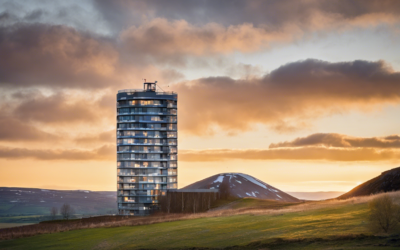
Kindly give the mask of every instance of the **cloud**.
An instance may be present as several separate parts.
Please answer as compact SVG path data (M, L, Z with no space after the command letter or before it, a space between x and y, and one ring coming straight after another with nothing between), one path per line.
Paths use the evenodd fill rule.
M366 110L377 105L392 103L398 103L400 99L400 73L394 71L383 61L372 62L356 60L356 61L332 63L313 59L303 61L293 62L282 66L261 78L254 78L247 80L235 80L228 77L215 77L203 78L174 85L172 89L179 94L178 108L180 117L180 129L198 135L212 133L212 126L218 126L227 132L250 130L254 124L266 124L272 128L289 130L323 115L344 112L350 109Z
M263 50L305 38L316 32L340 31L356 27L376 27L382 24L395 24L399 22L400 8L396 2L359 2L352 4L334 1L322 2L308 1L300 3L296 1L276 1L272 2L256 1L237 1L233 4L211 1L194 2L180 1L165 2L161 1L97 1L89 8L82 8L77 5L56 3L47 8L40 8L40 4L27 6L10 2L4 5L5 12L0 13L0 54L7 59L0 62L0 85L12 88L33 86L38 87L95 89L113 87L118 88L132 79L141 79L145 74L154 76L158 80L174 81L184 77L178 70L169 67L174 66L184 67L192 60L203 60L234 53L239 51L245 53ZM103 23L108 20L113 28L112 35L98 35L104 31ZM97 19L98 26L91 30L83 27ZM82 15L94 17L77 23ZM111 20L117 20L114 25Z
M33 121L45 123L63 123L86 122L95 122L95 120L99 120L101 117L97 109L98 105L95 105L96 100L82 100L70 98L64 94L57 93L49 96L44 96L40 94L31 96L23 99L17 106L12 113L21 120L25 121ZM102 109L102 115L106 110Z
M23 159L48 160L66 160L73 161L77 160L81 161L85 160L102 161L111 161L116 159L115 150L115 146L111 145L105 145L103 146L92 150L70 149L64 149L60 150L54 149L36 149L18 148L0 147L0 158L9 159Z
M307 127L311 120L325 115L343 112L353 109L366 110L388 103L398 103L400 95L400 73L392 70L384 61L356 61L332 63L313 59L285 64L262 77L253 76L243 79L234 79L227 77L216 77L202 78L170 85L170 89L179 93L178 111L180 131L199 135L212 134L215 127L219 127L228 133L235 133L252 129L255 124L263 124L279 132L288 132ZM115 96L114 87L96 92L84 90L80 95L75 95L68 92L63 93L57 90L45 95L40 91L36 90L28 93L24 90L12 91L14 98L13 102L5 101L9 105L14 104L6 109L9 116L25 122L38 122L42 124L95 123L106 121L108 125L114 124L111 118L115 116Z
M400 159L400 151L396 148L364 148L360 147L354 148L327 147L315 146L302 147L258 149L217 149L195 150L179 150L179 161L186 162L201 162L218 161L241 160L261 160L265 161L269 160L302 161L322 161L355 162L395 161ZM9 159L21 159L52 160L87 161L91 160L96 161L110 161L115 160L115 144L106 144L98 148L92 149L34 149L20 148L0 147L0 158ZM99 142L103 140L108 141L108 135L105 133L98 136L83 138L79 143L88 143ZM101 138L105 135L107 138Z
M110 38L66 26L35 23L17 22L16 24L0 26L0 53L5 60L0 60L0 87L13 89L39 87L59 90L64 89L79 89L89 91L108 88L115 89L122 88L133 82L138 82L148 74L160 81L172 81L181 80L184 76L176 69L166 67L158 68L148 62L141 60L147 54L151 55L149 51L140 51L139 43L128 52L126 42L114 37ZM138 53L132 55L133 51Z
M1 128L0 131L0 141L23 141L27 142L36 141L49 141L47 142L53 141L59 139L59 137L53 134L42 131L33 126L19 120L13 118L5 116L1 116L0 119Z
M87 135L76 138L74 141L80 144L100 143L103 142L109 143L116 140L116 131L114 130L109 130L111 131L107 131L94 135Z
M183 56L210 56L216 54L227 54L235 51L250 52L269 47L271 42L278 42L292 40L293 33L277 31L269 31L265 29L255 27L249 23L226 27L216 23L209 23L203 26L195 26L184 20L174 21L171 22L165 19L158 19L153 20L138 27L133 26L122 33L121 36L126 51L137 57L161 60L169 62L173 62Z
M378 150L370 148L347 149L315 147L308 147L306 148L296 148L290 149L286 148L272 149L248 149L244 150L226 149L193 150L179 150L179 161L196 162L218 161L235 160L284 160L289 161L294 160L298 161L300 160L313 161L317 160L345 162L364 161L379 161L400 160L400 150Z
M328 133L317 133L304 137L296 138L295 140L271 144L269 148L299 147L318 146L342 148L400 148L400 136L394 135L383 137L372 137L368 138L354 137L340 134Z
M118 74L116 74L119 54L115 49L115 45L111 40L85 32L80 32L70 27L41 24L18 23L11 26L0 26L0 53L5 60L0 61L0 85L14 88L19 87L28 87L37 86L59 88L80 88L84 89L97 88L103 88L109 86L110 82L118 83Z
M400 5L396 0L348 1L344 2L339 0L315 1L298 1L294 0L278 1L264 1L260 0L246 1L216 1L210 0L196 1L174 0L170 1L154 0L146 0L132 1L126 0L110 1L96 0L94 5L109 25L110 29L116 31L121 31L133 25L138 26L144 22L158 18L163 18L170 21L177 20L184 20L195 25L204 25L208 23L218 23L225 26L238 25L245 23L252 23L256 26L264 26L271 30L280 30L287 26L297 26L303 30L314 31L318 28L325 27L336 27L357 22L362 25L361 21L373 20L377 22L390 18L398 19L400 12Z
M0 62L0 84L8 86L38 86L76 88L102 88L123 84L132 73L140 73L140 69L153 65L183 66L192 58L207 58L234 53L239 51L244 53L258 51L303 39L316 32L342 31L356 27L376 27L382 24L395 24L399 22L399 4L392 2L381 4L370 2L351 4L339 2L319 3L312 1L300 3L296 1L288 2L239 1L234 4L228 4L224 2L206 1L201 4L195 2L175 1L166 3L162 1L120 1L112 2L96 1L95 6L105 20L117 20L117 25L112 24L112 35L99 35L99 31L104 30L103 24L92 29L79 28L95 21L87 17L84 22L76 23L80 18L74 17L75 12L80 17L86 13L84 9L73 5L54 4L50 9L30 8L20 5L11 9L12 2L5 6L6 10L0 14L0 52L5 59ZM91 15L99 19L98 23L104 23L92 9ZM16 9L27 9L15 15ZM64 22L64 13L71 13ZM48 17L52 12L59 13L54 16ZM42 19L46 22L38 23Z
M375 137L367 138L355 137L333 133L329 134L318 133L305 137L297 138L291 141L276 143L272 143L268 149L218 149L196 150L179 150L179 160L191 162L239 160L284 160L288 161L297 160L315 161L316 160L345 162L362 161L392 161L400 159L400 136L396 135L392 135L383 137Z
M0 141L16 141L53 143L58 142L68 143L72 142L77 143L89 143L90 140L92 143L105 142L111 143L114 141L111 136L112 133L102 133L106 126L108 131L110 126L115 126L115 94L109 95L108 92L92 92L88 100L86 92L55 92L43 91L36 89L22 89L18 90L4 90L0 95L0 121L2 125L0 131ZM95 138L93 133L97 133Z
M163 18L155 18L151 20L126 29L120 33L124 52L140 61L146 61L156 63L167 63L184 64L189 57L209 57L217 55L225 55L236 52L246 53L266 50L278 45L289 43L306 38L310 34L314 32L319 32L324 33L334 31L343 31L354 28L368 28L377 26L382 23L387 24L394 24L400 22L400 17L386 13L371 13L348 19L341 17L336 14L326 14L318 12L316 13L311 13L305 22L285 22L278 28L270 25L264 24L256 26L251 22L245 22L234 25L224 25L220 23L210 22L200 25L195 25L184 19L174 20L170 20Z

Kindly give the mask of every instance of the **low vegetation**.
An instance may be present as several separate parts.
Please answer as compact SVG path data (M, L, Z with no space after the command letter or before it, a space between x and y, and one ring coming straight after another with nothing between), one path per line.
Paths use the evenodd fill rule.
M351 249L356 248L353 242L369 242L371 248L365 246L361 249L373 249L375 244L386 244L396 247L400 243L399 239L383 235L379 237L373 237L368 226L369 207L368 203L374 199L386 194L353 198L345 200L334 200L315 202L308 202L286 206L272 201L269 207L261 201L248 199L233 202L231 208L196 214L159 214L144 218L111 216L107 217L97 217L88 219L51 222L46 222L36 225L0 230L1 239L0 248L24 249L29 245L33 249L55 248L62 249L86 249L109 248L121 249L144 248L158 248L162 246L170 248L205 247L212 248L222 248L237 245L238 248L258 249L262 248L279 249L290 249L287 244L302 246L308 245L305 249L325 249L332 244L341 245L351 244ZM400 201L400 192L387 193L397 205ZM392 233L399 233L395 227ZM34 237L14 239L34 235ZM310 245L321 246L314 248Z
M387 233L391 231L396 228L399 223L400 219L400 206L394 203L393 198L386 194L375 198L370 201L369 204L370 211L369 218L369 225L373 232L382 232Z

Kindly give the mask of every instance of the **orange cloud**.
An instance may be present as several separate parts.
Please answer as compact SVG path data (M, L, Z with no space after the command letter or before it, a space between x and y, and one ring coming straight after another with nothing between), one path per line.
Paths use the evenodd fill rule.
M96 100L84 100L77 98L72 98L64 94L58 93L50 96L44 96L40 94L22 98L15 109L11 113L25 122L32 121L47 123L73 123L78 121L90 122L94 122L95 119L100 119L100 115L96 107L98 107ZM103 107L101 113L104 115L108 110L109 115L112 116L111 107L106 111Z
M42 131L39 129L24 122L20 121L20 120L5 116L0 116L0 122L1 126L0 131L0 141L21 141L25 142L36 141L43 141L52 142L56 140L60 139L60 137L56 135Z
M343 162L364 161L375 161L398 160L400 159L400 150L380 150L369 148L349 149L314 147L307 147L303 148L294 148L264 149L249 149L245 150L225 149L195 150L179 150L179 161L198 162L216 161L237 160L237 159L244 160L306 160L313 161L318 160Z
M277 143L272 143L268 148L298 147L317 146L333 147L342 148L400 148L400 136L394 135L383 137L372 137L368 138L354 137L340 134L328 133L316 133L318 134L313 134L306 137L296 138L295 140Z
M231 39L236 42L235 35L229 32L228 27L237 28L244 24L253 24L254 30L261 29L261 37L267 44L279 41L282 37L291 39L302 38L310 33L342 30L353 28L375 27L382 24L392 25L399 21L400 8L398 2L390 0L353 1L345 2L337 0L323 1L264 1L260 0L246 1L237 1L233 4L228 4L223 1L209 1L193 2L182 0L165 1L153 0L144 0L132 1L120 0L111 2L103 1L95 1L95 6L100 12L105 21L112 27L112 31L118 33L127 27L136 26L133 30L144 37L149 43L162 45L162 41L156 38L173 38L175 39L165 39L166 46L175 41L177 45L182 43L177 38L187 39L193 38L184 44L190 48L195 43L199 43L199 47L194 48L190 53L195 53L206 42L218 37ZM210 24L218 24L226 28L218 30L219 34L214 33L214 27L206 27ZM227 48L222 48L218 51L230 50L232 43L228 43ZM186 48L175 48L179 54ZM250 48L256 42L248 40ZM161 24L159 20L163 20L169 24ZM148 40L147 37L153 37L155 40ZM175 53L172 51L165 51L165 53ZM147 54L152 50L145 50ZM171 27L175 30L166 30ZM185 23L177 24L183 20ZM151 45L144 48L150 48Z
M266 29L255 27L249 23L226 27L216 23L210 23L203 26L196 26L191 24L184 20L174 21L171 22L165 19L158 18L153 20L138 27L133 26L121 34L121 39L124 41L127 51L137 55L151 56L159 58L165 58L180 55L194 55L198 56L209 55L216 53L221 53L225 54L235 51L249 52L268 47L271 42L286 41L292 39L293 34L282 31L269 31Z
M212 127L216 125L228 132L242 131L251 129L252 125L261 123L277 129L292 129L300 126L309 120L328 114L343 112L350 109L357 109L362 110L387 103L398 103L400 99L400 72L396 72L391 69L382 61L373 62L363 61L357 61L333 63L317 60L310 59L284 65L261 78L254 78L247 80L236 80L226 77L217 77L203 78L174 85L172 89L178 92L180 100L179 104L180 130L200 135L212 133Z
M16 148L0 147L0 158L11 159L23 159L48 160L71 160L76 161L87 160L104 161L102 160L111 161L116 160L115 151L116 150L115 145L106 145L92 150L70 149L38 149Z
M38 86L76 88L103 88L108 86L110 82L115 82L119 79L115 71L119 59L119 55L112 41L89 33L81 32L69 27L40 24L29 24L25 23L8 26L0 26L0 53L5 60L0 60L0 81L3 86L30 86L34 85Z
M93 135L85 135L81 137L75 138L75 140L74 141L80 144L86 144L97 143L97 144L102 142L105 143L115 142L116 138L116 130L111 130L109 131L108 131Z

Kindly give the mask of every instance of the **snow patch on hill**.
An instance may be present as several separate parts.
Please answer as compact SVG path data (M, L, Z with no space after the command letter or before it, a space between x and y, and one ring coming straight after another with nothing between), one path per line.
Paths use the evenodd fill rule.
M255 184L260 186L266 189L267 189L266 185L263 184L254 178L248 175L244 174L237 174L252 182Z
M218 177L214 182L214 183L221 182L222 184L224 177L225 176L218 176Z

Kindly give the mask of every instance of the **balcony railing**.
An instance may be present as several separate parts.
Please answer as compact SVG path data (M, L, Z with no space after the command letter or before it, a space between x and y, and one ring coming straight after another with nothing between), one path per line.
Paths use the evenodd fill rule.
M147 150L148 151L131 150L126 150L122 151L117 151L117 153L151 153L149 154L156 153L162 153L166 154L171 153L175 153L177 152L173 152L168 150L155 151L151 151Z
M158 122L163 123L161 122L170 123L177 123L177 120L175 119L162 119L158 120L119 120L116 122L121 123L156 123Z
M164 115L175 116L177 115L175 111L175 113L171 112L118 112L117 115L127 115L131 114L140 115Z
M177 145L177 143L173 143L161 142L157 143L159 142L150 142L146 143L142 142L134 142L130 143L124 142L117 142L117 144L118 146L123 145L158 145L156 146L163 145ZM166 139L165 137L164 139Z
M132 158L118 158L118 160L125 160L140 161L161 161L176 160L176 158L174 159L170 158L172 159L168 158L160 158L156 159L156 158L151 159L147 158L134 158L130 157Z
M161 130L167 130L167 127L153 128L143 128L135 127L131 127L129 128L117 128L117 130L147 130L152 131L156 130L154 131ZM171 130L177 130L175 129L168 129Z
M123 177L125 176L130 177L130 176L137 177L135 176L140 177L148 177L146 176L153 177L164 177L171 176L173 175L163 174L131 174L119 173L121 174L117 174L117 176L120 176Z

